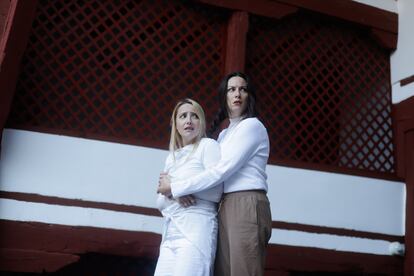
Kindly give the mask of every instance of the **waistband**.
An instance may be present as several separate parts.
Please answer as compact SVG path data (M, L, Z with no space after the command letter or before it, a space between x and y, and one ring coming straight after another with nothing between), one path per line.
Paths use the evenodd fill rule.
M266 194L268 193L264 190L260 189L252 189L250 190L246 190L236 191L225 193L222 195L224 196L232 194L244 194L253 193L251 194L257 193Z

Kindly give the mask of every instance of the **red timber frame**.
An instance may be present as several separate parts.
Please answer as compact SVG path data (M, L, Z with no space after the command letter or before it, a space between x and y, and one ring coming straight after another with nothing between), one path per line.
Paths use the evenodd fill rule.
M147 259L150 267L157 257L160 240L160 235L152 233L139 232L91 227L79 227L32 222L27 222L0 220L0 271L40 272L44 271L51 272L72 267L77 267L77 263L89 253L129 257L138 259ZM297 275L289 273L317 273L341 273L346 271L355 275L401 275L403 267L403 260L398 257L337 251L305 247L271 244L267 250L266 269L266 275ZM0 198L42 203L60 206L70 206L92 208L155 216L160 216L159 212L155 209L124 205L94 202L12 192L0 192ZM291 223L273 222L272 228L301 231L310 233L325 234L390 241L404 242L403 238L395 236L350 230L316 226L309 226ZM26 260L23 266L21 260Z
M1 248L10 248L16 245L15 241L20 241L21 250L3 250L2 256L8 255L11 259L1 259L0 268L13 270L19 267L19 259L30 254L39 256L39 262L34 261L27 271L39 271L35 269L49 265L48 271L53 271L64 265L77 261L76 255L92 251L110 254L114 253L127 256L154 256L154 244L159 244L159 236L155 237L130 233L126 231L109 231L91 228L86 229L39 224L1 222L2 234L13 239L1 240ZM227 26L227 34L225 50L224 73L239 70L244 71L246 64L246 39L251 15L258 15L278 19L284 18L301 10L307 10L352 22L370 30L373 37L382 45L388 49L396 49L398 16L393 13L384 11L352 1L334 0L330 1L316 0L276 0L272 1L258 0L254 1L198 0L202 3L233 10ZM363 254L344 253L308 248L302 248L276 245L271 248L267 266L269 275L287 275L291 270L342 272L346 270L353 272L398 274L400 270L401 260L393 257L384 256L380 257ZM21 56L24 50L37 1L12 0L6 21L6 30L1 38L0 83L2 90L0 97L0 130L4 127L9 111L15 89ZM413 207L414 193L412 187L406 191L413 194L407 202L407 230L406 242L407 246L406 271L411 274L413 270L412 252L414 245L413 229L414 223L408 216L414 212ZM291 224L275 223L274 227L300 230L317 233L343 234L390 240L394 240L399 237L386 237L354 232L336 233L331 229L320 227L307 227ZM63 199L58 199L32 196L22 199L21 195L3 193L0 197L63 205L76 206L85 206L83 202L68 202ZM62 255L50 256L43 256L41 252L32 249L42 248L56 231L62 234L59 241L50 246L55 250L70 245ZM403 159L397 158L398 164L406 164L406 168L413 167L413 160L404 155ZM27 247L27 233L37 233L39 238ZM125 207L124 206L96 206L94 207L126 211ZM400 178L406 178L413 188L413 174L409 177L404 173L397 173ZM40 263L43 257L53 258L54 262L48 264ZM128 211L137 213L148 212L131 207ZM412 132L404 132L404 137L412 139ZM123 248L116 247L122 242L127 243ZM76 240L85 240L81 245ZM98 247L99 242L106 246ZM401 171L401 167L397 165L397 170ZM397 140L402 137L397 133Z
M6 122L12 102L15 88L19 72L19 67L21 59L25 50L28 39L32 21L35 14L35 9L37 4L37 0L30 1L14 0L9 1L1 1L0 8L1 17L0 32L0 85L1 89L0 96L0 130L2 131ZM1 134L0 136L0 144L1 142Z
M326 5L319 1L256 1L253 6L249 1L201 1L194 3L171 1L171 5L161 1L130 2L126 7L110 2L74 2L44 1L40 2L21 68L13 103L7 123L7 127L164 148L168 139L169 108L172 99L180 97L200 97L208 118L212 117L217 105L214 90L222 74L235 70L246 71L264 94L257 102L272 141L269 163L274 164L396 180L392 140L389 70L389 51L396 45L373 34L384 32L396 39L397 15L351 1L333 1ZM200 10L206 10L208 16L196 16ZM8 89L6 95L13 95L14 89ZM158 109L157 116L141 116L151 114ZM162 13L156 6L164 6ZM356 29L349 21L359 25ZM152 124L160 125L156 130ZM120 10L112 11L117 5ZM376 43L369 34L376 38Z
M394 110L396 140L397 156L397 174L406 180L406 211L405 234L405 250L404 275L414 275L414 96L395 105Z
M353 1L334 0L330 1L318 0L274 0L270 1L264 0L256 0L253 5L250 0L197 0L200 2L232 9L245 11L254 14L279 19L296 12L300 9L304 9L342 19L370 28L372 35L385 47L391 49L395 49L397 45L398 29L398 16L394 13L382 10Z
M276 0L272 1L256 0L253 5L249 0L238 1L226 0L197 0L203 3L235 10L228 25L225 67L225 73L237 70L244 71L245 61L245 44L248 26L248 13L260 15L279 19L296 12L300 9L310 10L356 23L371 29L371 33L381 44L390 49L396 49L398 30L398 16L393 13L384 11L349 0L349 1L334 0L330 1L316 0L311 1L301 0ZM0 10L1 27L5 26L4 31L0 38L0 86L3 90L0 94L0 130L3 129L8 116L16 84L20 61L26 45L37 2L37 0L27 1L11 0L9 6L7 1L1 1Z

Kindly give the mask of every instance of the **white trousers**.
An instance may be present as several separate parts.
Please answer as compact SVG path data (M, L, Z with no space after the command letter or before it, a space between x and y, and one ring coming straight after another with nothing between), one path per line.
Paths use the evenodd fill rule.
M172 220L168 220L165 226L166 227L165 236L163 237L163 241L160 247L160 253L154 276L208 276L213 275L213 260L211 258L207 258L205 254L185 237ZM207 236L206 239L212 238Z

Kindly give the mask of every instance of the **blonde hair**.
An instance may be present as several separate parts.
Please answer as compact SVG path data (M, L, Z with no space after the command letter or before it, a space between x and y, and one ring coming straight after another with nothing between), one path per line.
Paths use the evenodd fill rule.
M200 130L196 138L194 143L197 146L202 137L206 137L206 125L205 114L203 108L195 101L191 99L187 98L178 102L174 108L171 118L171 133L170 137L169 150L173 152L178 149L183 147L183 142L182 138L177 129L176 124L176 119L178 110L181 106L185 104L189 104L193 106L195 110L195 112L198 117L200 121Z

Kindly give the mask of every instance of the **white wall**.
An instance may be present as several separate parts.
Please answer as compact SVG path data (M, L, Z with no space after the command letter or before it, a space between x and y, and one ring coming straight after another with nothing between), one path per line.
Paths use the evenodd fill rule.
M414 75L414 37L413 33L414 19L414 0L398 0L399 28L397 48L391 56L391 72L392 94L392 100L394 104L402 101L414 95L414 83L401 87L400 84L400 80L401 80Z
M377 240L364 238L341 236L329 234L310 233L306 232L288 230L278 229L273 229L270 242L274 244L279 244L292 246L311 247L337 251L354 252L381 255L391 255L391 242L383 240Z
M0 164L0 189L4 191L11 191L31 193L75 199L131 205L137 205L147 207L153 207L156 199L156 188L158 184L158 176L163 167L163 162L167 155L167 151L114 143L33 132L6 129L3 133L2 149Z
M121 212L105 210L93 208L87 208L67 206L63 206L29 202L7 199L0 199L0 219L17 221L34 222L38 222L51 224L105 228L132 231L151 232L161 234L162 232L163 219L159 217Z
M74 199L151 207L155 207L157 180L168 151L135 146L19 130L4 129L0 165L0 190L30 193ZM404 197L405 187L403 183L362 177L269 165L267 169L269 186L269 198L271 202L273 220L296 223L349 229L395 235L404 235Z
M362 3L368 5L381 9L396 13L398 12L397 4L397 0L354 0L356 2Z
M355 176L275 166L269 166L267 171L269 176L269 196L271 203L273 220L348 229L396 235L404 235L404 210L405 188L404 183Z

